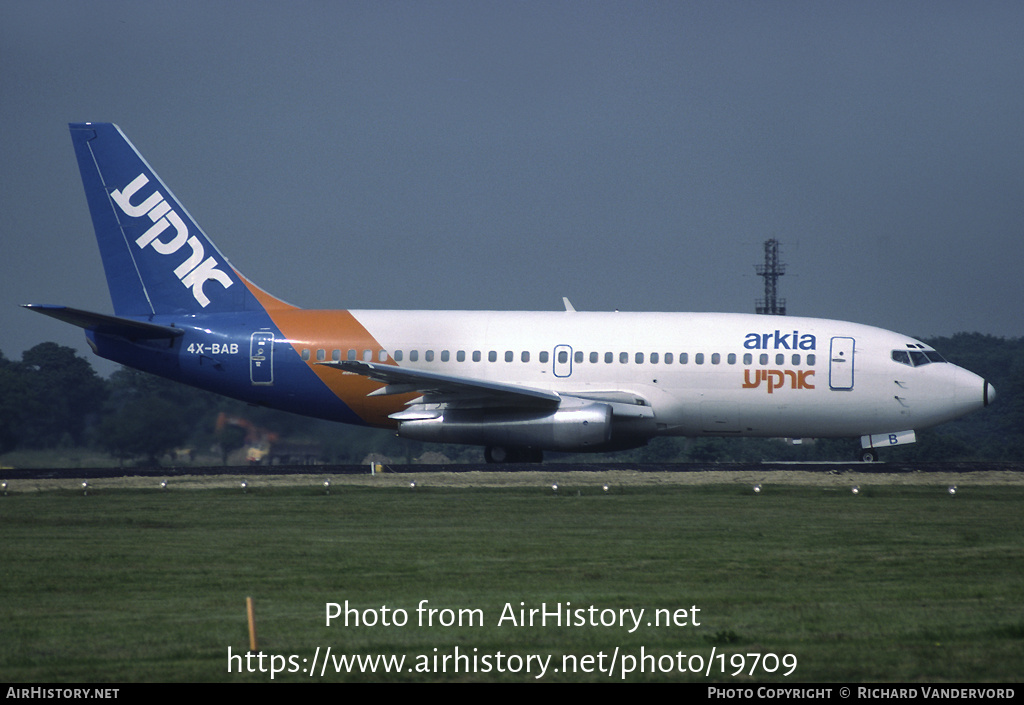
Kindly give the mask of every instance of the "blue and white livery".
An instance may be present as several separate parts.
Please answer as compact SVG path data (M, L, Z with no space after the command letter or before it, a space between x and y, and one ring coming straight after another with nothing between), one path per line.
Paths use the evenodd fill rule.
M115 124L80 122L69 126L113 302L113 315L49 305L27 305L31 309L84 328L92 349L103 358L245 401L345 423L391 428L408 439L482 445L488 462L540 461L543 451L603 451L638 447L659 436L861 437L864 459L874 459L878 447L914 442L915 431L948 421L988 405L996 398L992 386L973 373L947 362L932 348L899 333L842 321L746 314L578 312L566 300L564 312L305 310L286 303L259 289L233 267Z

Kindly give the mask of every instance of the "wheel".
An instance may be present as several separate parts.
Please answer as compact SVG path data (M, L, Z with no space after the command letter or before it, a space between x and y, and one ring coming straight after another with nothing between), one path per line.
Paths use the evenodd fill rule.
M866 463L870 463L878 461L878 452L874 449L863 449L861 453L861 461Z
M509 449L501 446L486 446L484 453L486 463L495 463L497 464L510 462L510 458L511 454Z

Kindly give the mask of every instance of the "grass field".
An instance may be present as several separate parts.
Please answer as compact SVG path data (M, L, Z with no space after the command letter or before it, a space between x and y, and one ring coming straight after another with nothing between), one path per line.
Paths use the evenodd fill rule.
M535 680L542 662L526 656L552 656L540 681L619 681L634 657L627 681L1017 681L1024 672L1024 486L970 485L949 496L945 484L864 485L856 496L847 487L767 484L757 496L747 484L601 486L562 474L557 494L541 483L499 487L409 487L407 478L385 487L334 483L328 495L319 481L303 484L201 487L177 482L165 493L154 487L35 488L0 497L0 682L271 681L293 681ZM608 620L621 609L644 610L639 628L627 616L626 626L516 625L500 617L544 604ZM345 654L405 656L402 672L335 672L333 660L320 676L328 646L335 658ZM245 596L253 596L262 662L236 659L229 674L229 655L248 651ZM360 625L325 624L327 604L347 602L359 612ZM417 605L436 609L434 626L421 626ZM680 624L655 626L658 609L675 616ZM679 671L710 666L710 676ZM577 670L564 672L563 655Z

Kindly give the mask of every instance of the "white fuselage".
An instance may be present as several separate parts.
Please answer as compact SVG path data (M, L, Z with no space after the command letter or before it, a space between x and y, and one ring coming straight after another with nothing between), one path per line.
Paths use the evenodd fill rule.
M916 366L895 361L893 351L932 351L913 338L874 327L824 319L717 313L390 311L350 311L399 366L457 377L553 391L566 396L614 400L651 407L654 435L728 435L814 437L855 436L925 428L957 417L986 404L986 384L979 376L944 361ZM377 360L378 351L344 350L341 357Z

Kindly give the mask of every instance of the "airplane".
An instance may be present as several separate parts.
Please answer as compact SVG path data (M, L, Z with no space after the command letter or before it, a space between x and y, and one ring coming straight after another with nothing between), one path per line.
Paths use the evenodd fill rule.
M262 290L232 266L116 124L70 123L69 127L113 303L113 315L54 305L26 304L29 309L83 328L93 352L105 359L251 403L338 422L393 429L401 437L423 441L483 446L487 463L541 462L544 452L598 452L637 448L660 436L778 437L789 438L860 437L863 461L877 460L880 448L916 442L916 432L987 406L995 400L995 388L979 376L944 360L933 348L905 335L865 325L825 319L732 313L578 312L566 298L561 311L308 310L289 304Z

